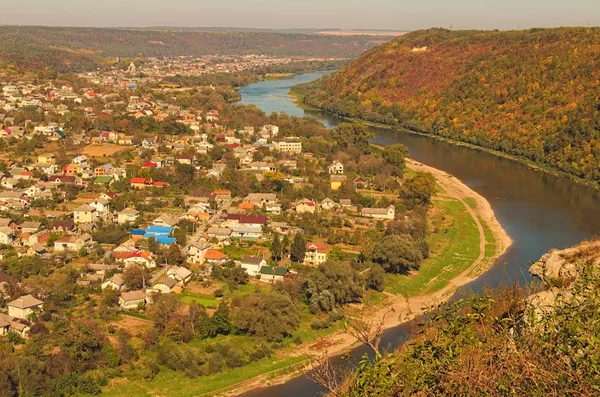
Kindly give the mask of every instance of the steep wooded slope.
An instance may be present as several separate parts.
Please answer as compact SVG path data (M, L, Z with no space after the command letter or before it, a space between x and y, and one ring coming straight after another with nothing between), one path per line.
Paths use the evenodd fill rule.
M305 95L305 103L344 116L350 116L438 135L519 156L586 179L600 181L600 28L558 28L521 31L453 31L435 29L413 32L371 50L337 73L300 89Z

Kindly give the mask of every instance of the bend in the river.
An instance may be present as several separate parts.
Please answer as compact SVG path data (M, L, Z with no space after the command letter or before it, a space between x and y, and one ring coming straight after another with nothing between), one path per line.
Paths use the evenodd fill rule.
M531 280L528 271L530 264L552 248L565 248L592 237L600 231L600 192L566 179L532 169L515 161L499 157L492 154L402 131L370 127L377 134L373 142L382 145L401 143L407 146L413 159L444 171L459 179L489 201L499 221L513 241L512 245L493 267L467 286L461 288L462 292L470 290L478 292L485 286L493 287L516 280L522 284ZM328 72L316 72L295 76L286 80L265 81L249 85L239 91L242 96L241 103L257 105L267 113L283 111L291 115L316 117L328 127L333 127L341 121L333 116L314 111L308 111L298 108L288 93L292 86L315 80ZM322 389L311 381L306 375L281 385L251 392L247 396L303 396L316 395ZM386 331L383 342L396 346L406 339L408 326L401 326ZM353 351L354 356L361 355L367 350L359 348Z

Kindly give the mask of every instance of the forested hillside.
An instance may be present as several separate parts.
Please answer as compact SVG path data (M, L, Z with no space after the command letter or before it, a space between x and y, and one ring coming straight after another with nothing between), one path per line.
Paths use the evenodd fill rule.
M99 65L102 57L138 57L224 55L263 54L273 56L333 57L352 58L384 42L386 37L352 36L332 36L309 34L288 34L272 32L245 32L174 30L158 30L24 26L0 26L0 62L13 62L21 68L52 68L61 71L75 71Z
M495 31L453 31L434 29L414 32L398 38L370 51L336 74L300 89L305 95L305 103L344 116L349 116L437 135L516 155L585 179L600 181L600 28L558 28L503 32Z

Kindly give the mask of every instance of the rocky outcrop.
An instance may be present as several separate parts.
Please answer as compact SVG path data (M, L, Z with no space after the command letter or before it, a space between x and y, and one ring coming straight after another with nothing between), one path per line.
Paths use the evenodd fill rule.
M570 301L573 297L571 287L580 275L581 267L585 264L590 263L594 266L600 267L600 240L596 240L582 243L580 245L562 250L553 250L544 255L536 262L531 266L529 270L531 274L537 277L547 286L546 290L531 295L527 300L528 306L533 309L536 316L542 315L549 312L557 303Z

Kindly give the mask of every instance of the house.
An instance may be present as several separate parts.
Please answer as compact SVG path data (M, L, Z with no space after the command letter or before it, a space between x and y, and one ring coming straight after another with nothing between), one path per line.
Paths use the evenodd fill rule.
M94 201L90 203L89 202L89 206L95 208L96 210L96 219L101 219L106 220L110 214L110 203L107 199L99 198Z
M39 155L38 154L37 161L39 163L52 164L56 164L56 158L55 154L47 153Z
M191 281L193 273L188 269L184 267L180 266L173 266L168 269L167 274L170 278L171 277L180 282L186 283L190 281Z
M157 282L152 285L152 289L159 292L164 294L174 292L174 290L178 285L178 281L173 278L169 277L164 277L159 281ZM181 286L179 285L179 292L181 292Z
M124 224L133 223L137 221L140 212L132 208L125 208L117 214L117 223L120 224Z
M320 207L325 210L329 210L328 211L339 207L339 204L338 204L331 199L329 198L324 198L320 203Z
M33 233L37 232L40 228L41 226L41 222L31 221L27 221L22 223L19 227L20 228L22 233Z
M152 184L152 181L145 178L139 178L135 177L137 178L131 178L130 181L130 186L137 189L145 189L148 184Z
M141 143L142 147L145 149L153 149L155 145L155 138L153 137L147 137L149 138L144 138Z
M263 266L260 270L260 281L273 283L277 281L282 281L285 277L290 275L289 269L281 267L277 267Z
M196 263L200 264L204 263L206 252L211 248L211 244L207 243L203 238L199 241L190 243L186 250L187 261L191 263Z
M11 245L14 239L14 231L12 228L8 227L0 227L0 245Z
M303 199L297 203L293 206L293 208L296 212L300 214L307 213L314 213L316 210L316 206L314 202L307 199Z
M131 136L127 136L123 135L118 138L117 144L122 145L133 145L133 137Z
M59 252L68 251L77 252L83 248L91 246L94 243L90 235L86 233L78 236L67 236L57 239L54 243L54 248L55 252Z
M277 204L277 197L275 193L250 193L244 198L244 202L250 202L254 204L259 207L261 207L266 204Z
M304 262L302 262L306 265L318 266L319 265L327 260L327 254L331 247L328 244L320 242L307 242L305 247L306 247Z
M247 272L249 276L257 276L260 272L261 268L267 265L266 259L260 257L252 256L244 256L240 262L240 266Z
M17 223L13 220L9 218L0 218L0 228L2 228L6 227L12 229L13 231L18 229L18 227Z
M26 254L29 256L40 256L45 254L48 252L47 247L37 243L32 245L27 249Z
M98 176L94 179L93 184L98 185L109 187L115 182L115 178L111 175L106 175L102 176Z
M252 227L262 227L266 225L268 220L267 216L259 215L232 214L228 214L227 218L225 223L232 226L237 225Z
M30 330L31 323L28 320L11 316L7 314L0 313L0 336L6 335L10 332L17 334L23 338L27 337Z
M342 209L353 212L355 212L359 209L354 205L353 205L350 199L340 199L340 204L342 208Z
M302 144L300 140L296 138L297 139L291 138L280 140L274 140L273 142L275 150L286 153L298 154L302 152Z
M231 237L234 238L252 240L258 240L262 235L262 227L258 226L253 226L233 225L231 228Z
M344 172L344 165L340 162L336 160L337 161L333 161L328 167L328 170L329 174L343 174Z
M125 268L134 265L140 265L145 267L151 269L156 267L156 261L152 258L152 254L148 251L141 251L129 255L124 261L125 263Z
M118 273L116 274L115 274L110 278L102 283L101 288L103 290L107 288L112 288L113 290L120 291L124 286L125 285L124 278L123 274L119 273Z
M46 230L31 234L27 239L27 243L26 245L32 246L36 244L47 245L48 242L50 238L50 232ZM21 235L22 239L24 238L23 234L22 236Z
M206 232L209 238L215 238L219 240L220 241L228 239L231 235L233 231L229 228L211 227Z
M95 222L97 219L96 208L86 204L81 206L74 209L74 221L76 224L91 223Z
M363 208L361 211L361 215L367 217L378 219L393 220L395 217L395 206L391 205L386 208Z
M231 191L227 190L216 190L212 192L212 196L217 203L222 204L231 200Z
M206 251L204 258L206 262L213 263L218 263L226 259L227 259L227 255L222 252L218 250L212 249L210 249Z
M179 223L179 218L175 216L173 216L166 214L160 214L158 218L154 219L152 223L155 226L166 226L173 227Z
M188 165L193 165L195 161L195 155L191 154L181 154L177 159L178 163Z
M119 298L119 305L122 309L127 310L137 309L140 306L145 304L146 300L146 295L144 291L140 290L128 292L122 292Z
M6 291L7 285L15 281L15 279L9 275L5 273L0 271L0 296L4 296L3 295Z
M330 186L331 190L335 191L339 189L342 185L344 183L348 180L346 175L341 175L333 174L331 175L330 176Z
M66 220L57 220L52 223L50 230L57 233L74 232L76 231L76 226L74 222Z
M368 185L368 181L364 178L359 176L353 180L354 186L355 184L355 189L364 188L366 188Z
M22 319L27 319L32 313L41 311L43 308L43 301L37 299L30 295L24 295L19 298L12 301L7 304L8 308L8 315L14 317Z

